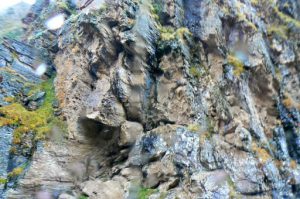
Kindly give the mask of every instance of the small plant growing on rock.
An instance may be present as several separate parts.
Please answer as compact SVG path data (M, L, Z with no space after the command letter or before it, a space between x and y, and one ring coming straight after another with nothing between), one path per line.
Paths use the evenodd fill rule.
M192 132L199 132L200 130L200 125L196 123L188 125L187 129Z
M295 160L291 160L290 165L290 166L292 169L296 169L297 167L297 162Z
M148 199L151 194L152 196L152 194L157 192L157 190L155 189L143 188L142 187L138 193L138 198L141 199Z
M253 141L252 148L253 152L255 153L263 165L264 164L268 162L268 161L272 159L271 155L267 152L267 150L260 147L254 142Z
M190 67L189 71L190 75L191 75L196 78L199 79L202 75L201 71L200 71L199 67L198 67L194 65Z
M287 98L286 98L282 101L283 105L287 108L292 108L293 104L293 100L289 97Z
M31 132L35 133L35 138L36 140L44 138L46 133L49 132L53 125L60 124L62 123L54 115L54 111L52 105L53 100L54 102L55 96L53 84L53 79L48 79L50 80L44 82L40 85L30 91L29 95L37 90L42 90L46 92L46 96L44 100L44 104L39 108L35 111L30 111L25 108L21 103L15 102L7 106L0 107L0 127L10 125L16 127L14 134L13 141L14 144L21 144L23 135L25 133Z
M13 178L17 177L23 173L24 169L22 167L18 167L14 169L9 173L8 172L8 176L9 178Z
M300 104L295 101L290 95L286 94L285 93L284 98L282 101L282 104L287 108L289 109L294 108L299 108L300 106Z
M175 32L174 28L170 27L161 27L160 30L161 35L160 36L161 40L165 41L174 40L175 38Z
M227 59L228 64L232 65L234 68L234 75L238 76L236 77L240 77L240 76L244 71L244 63L239 59L233 55L229 55L228 54Z
M153 17L156 21L159 21L160 20L160 16L162 12L163 8L161 3L159 2L155 2L150 5L151 13Z
M161 28L160 26L160 33L161 33L160 37L162 41L168 41L178 39L180 41L182 41L183 40L185 36L192 35L192 34L187 28L183 27L180 28L176 30L174 28L170 27L166 27L162 26Z
M13 97L6 97L5 96L4 101L10 103L14 101L16 99Z
M267 30L268 35L272 35L273 34L279 36L279 37L284 39L288 39L287 34L288 36L288 31L289 31L287 26L281 25L272 25L268 27Z
M276 7L274 7L274 11L277 15L286 25L291 24L292 24L298 28L300 28L300 21L297 20L289 16L282 12Z
M2 184L6 184L7 183L7 179L3 178L0 178L0 186Z
M81 199L88 199L90 198L84 195L82 195L78 198Z

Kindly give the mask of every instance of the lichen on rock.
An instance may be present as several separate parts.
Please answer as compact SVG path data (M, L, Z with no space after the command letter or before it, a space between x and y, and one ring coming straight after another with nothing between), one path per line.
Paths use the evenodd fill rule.
M291 0L266 1L242 0L149 0L77 1L74 5L69 0L53 2L38 0L26 18L26 39L32 46L17 41L6 39L0 50L0 83L5 92L0 93L0 132L6 131L4 145L12 139L13 146L10 153L16 152L14 161L21 158L19 144L24 153L31 154L30 159L14 165L0 177L0 184L10 185L10 178L19 183L14 187L9 185L5 193L8 198L34 198L37 194L48 194L55 198L169 198L298 198L300 194L299 164L300 160L300 126L299 35L299 3ZM44 81L33 73L35 62L44 56L56 75L53 80L49 72L45 73ZM55 14L64 14L64 25L57 30L48 30L40 23ZM62 125L65 120L67 133L63 133ZM34 49L42 56L32 56ZM2 150L0 154L8 155L8 150ZM7 164L7 157L0 164ZM33 143L35 147L26 147ZM31 84L24 84L29 79Z

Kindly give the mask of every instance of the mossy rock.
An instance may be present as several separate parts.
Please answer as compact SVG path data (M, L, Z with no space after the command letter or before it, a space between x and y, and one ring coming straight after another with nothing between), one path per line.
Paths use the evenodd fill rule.
M51 129L55 125L64 128L63 122L58 118L54 116L54 110L52 104L55 99L55 95L53 83L53 78L50 79L31 89L29 94L39 92L37 91L42 91L46 93L43 104L35 111L30 111L25 108L20 102L15 102L7 106L0 107L0 126L15 126L16 128L14 133L13 142L15 144L22 144L22 138L25 133L32 132L35 134L35 140L43 139L46 135Z
M234 75L238 77L240 77L240 76L244 71L245 70L244 67L244 63L238 58L233 55L229 55L228 54L227 59L228 64L232 65L234 68Z
M153 194L159 191L157 189L141 188L139 192L138 193L138 199L147 199Z

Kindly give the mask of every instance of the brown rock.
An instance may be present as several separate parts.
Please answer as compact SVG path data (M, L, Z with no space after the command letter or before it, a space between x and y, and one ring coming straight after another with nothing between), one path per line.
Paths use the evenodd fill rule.
M128 146L134 144L136 140L143 132L143 127L140 123L134 122L125 121L121 126L120 136L119 145L122 146Z

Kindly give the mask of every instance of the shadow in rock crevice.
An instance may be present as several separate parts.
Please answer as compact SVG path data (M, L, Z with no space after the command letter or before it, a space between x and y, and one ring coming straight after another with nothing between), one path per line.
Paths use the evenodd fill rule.
M102 123L95 120L89 119L90 118L81 117L79 120L80 131L89 144L106 148L116 148L115 146L117 145L119 137L120 131L120 127L113 127L103 124Z

